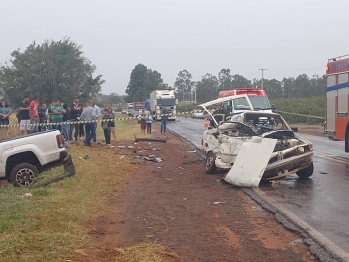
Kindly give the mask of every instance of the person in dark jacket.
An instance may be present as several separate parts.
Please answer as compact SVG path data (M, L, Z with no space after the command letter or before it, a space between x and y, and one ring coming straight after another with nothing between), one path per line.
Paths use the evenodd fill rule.
M219 122L223 121L227 121L230 117L230 113L227 109L223 108L222 104L220 103L219 103L215 105L216 107L216 109L213 114L212 114L217 123L219 124ZM212 118L210 121L210 128L217 127L216 124Z
M161 135L164 135L166 131L167 122L169 113L169 111L168 111L166 106L164 106L161 112L161 124L160 131Z
M77 96L75 97L74 98L74 102L71 104L70 109L70 121L76 122L74 121L80 121L80 119L83 109L82 107L79 103L79 97ZM70 131L69 136L72 140L73 138L72 134L74 129L75 129L74 134L74 140L77 141L79 133L81 134L80 128L80 124L78 123L76 124L71 124L70 127ZM83 127L82 128L83 130Z
M107 148L112 148L111 143L111 131L112 127L115 127L114 117L113 117L108 108L105 108L104 110L104 114L102 119L102 123L101 125L103 129Z

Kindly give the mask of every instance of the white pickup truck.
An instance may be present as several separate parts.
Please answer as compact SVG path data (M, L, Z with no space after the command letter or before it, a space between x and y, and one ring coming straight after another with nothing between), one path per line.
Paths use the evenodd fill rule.
M64 171L66 176L70 176L75 174L75 168L70 155L66 149L64 142L60 133L58 130L51 130L42 132L0 141L0 178L7 178L14 186L19 187L31 186L35 182L35 178L39 173L38 168L54 162L62 162L64 166Z

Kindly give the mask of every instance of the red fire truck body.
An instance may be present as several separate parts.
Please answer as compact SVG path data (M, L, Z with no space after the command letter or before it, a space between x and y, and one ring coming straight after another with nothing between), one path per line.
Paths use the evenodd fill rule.
M337 140L345 140L345 151L349 153L349 118L348 114L349 110L349 58L337 57L339 58L329 59L326 71L327 79L326 102L326 134L331 138Z

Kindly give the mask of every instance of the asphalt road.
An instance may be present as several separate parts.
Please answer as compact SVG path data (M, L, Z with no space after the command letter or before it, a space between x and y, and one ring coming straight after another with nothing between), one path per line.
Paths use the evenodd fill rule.
M305 138L312 142L314 146L314 163L315 171L311 178L304 180L298 179L298 176L294 175L272 182L261 182L260 187L266 194L274 199L318 231L345 251L349 253L349 157L349 153L344 152L344 141L333 141L320 137L305 135L301 135ZM204 125L204 120L186 118L178 118L177 122L168 124L168 128L173 130L192 142L196 146L201 148L201 140L202 134L205 130Z

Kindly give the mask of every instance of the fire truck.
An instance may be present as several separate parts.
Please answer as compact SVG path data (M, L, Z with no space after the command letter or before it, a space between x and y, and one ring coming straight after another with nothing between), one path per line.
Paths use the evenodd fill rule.
M345 152L349 152L349 118L348 114L349 108L349 55L338 57L328 60L326 71L327 80L326 105L326 133L330 139L339 140L345 140Z
M236 88L238 89L220 91L217 98L221 98L229 96L234 96L238 95L245 94L248 96L251 103L254 109L271 111L271 107L266 93L264 89L258 88ZM242 108L237 108L232 104L228 104L223 106L228 109L233 113L236 111L240 111L241 109ZM226 103L231 103L231 101L230 101Z

